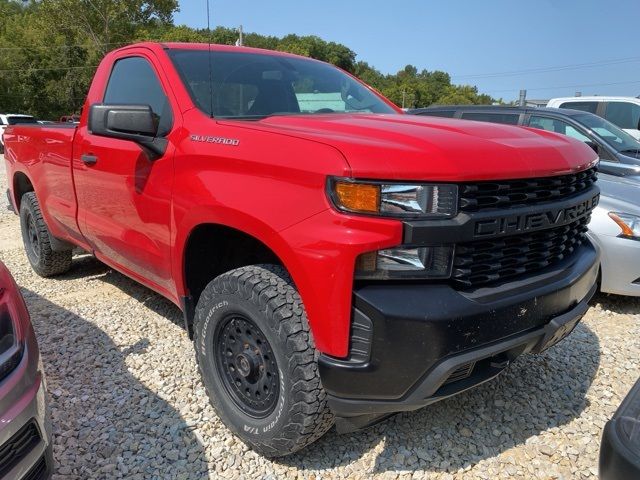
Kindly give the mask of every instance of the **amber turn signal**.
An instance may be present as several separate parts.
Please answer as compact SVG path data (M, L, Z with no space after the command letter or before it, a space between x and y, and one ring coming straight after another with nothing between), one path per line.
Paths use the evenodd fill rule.
M611 219L620 227L622 231L620 236L629 238L636 239L640 238L640 217L634 215L622 213L612 212L607 213Z
M334 185L335 196L341 208L349 211L358 212L375 213L379 212L380 204L380 186L375 184L357 183L338 181Z

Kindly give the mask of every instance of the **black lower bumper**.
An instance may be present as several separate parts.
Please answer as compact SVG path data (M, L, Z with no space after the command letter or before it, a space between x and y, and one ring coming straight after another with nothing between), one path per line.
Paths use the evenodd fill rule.
M413 410L458 393L495 377L515 358L524 353L541 351L559 341L571 332L587 310L587 303L594 293L598 270L598 251L588 242L570 259L532 277L500 286L463 292L442 284L375 284L358 287L354 293L354 315L363 334L351 342L358 345L357 354L346 360L321 355L319 365L323 385L329 396L329 404L338 418L338 430L347 431L362 427L395 412Z

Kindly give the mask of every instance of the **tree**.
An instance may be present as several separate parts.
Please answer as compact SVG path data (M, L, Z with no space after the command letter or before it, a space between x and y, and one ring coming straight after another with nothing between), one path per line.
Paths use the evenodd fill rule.
M355 68L355 61L356 53L344 46L334 42L327 42L316 36L299 36L291 34L286 36L277 42L276 49L300 55L306 56L331 63L349 72L353 72Z
M164 26L171 25L174 12L178 10L178 0L42 0L40 7L42 15L51 22L57 32L82 43L89 41L103 54L110 50L110 46L128 42L132 39L139 28L156 26L160 28Z
M476 87L465 85L463 86L449 86L440 98L438 98L434 103L441 105L452 105L475 104L490 104L494 101L489 95L479 95Z
M125 44L143 40L170 42L209 42L234 45L239 35L235 29L218 27L210 31L173 25L173 14L177 9L177 0L33 0L26 2L11 0L0 0L0 43L3 47L0 56L0 110L30 113L41 118L52 119L78 111L82 105L96 67L106 52ZM452 85L450 77L446 72L421 70L411 64L396 73L385 75L366 62L356 60L356 53L343 44L326 41L316 36L287 35L282 38L247 32L243 38L246 46L284 51L306 56L331 63L357 76L399 105L410 107L420 107L438 103L490 103L494 100L487 95L480 95L475 87Z
M0 97L0 110L28 112L40 117L53 118L79 110L96 67L106 52L118 46L131 42L139 29L162 29L172 25L172 16L178 7L177 0L52 0L32 1L23 5L7 0L0 0L0 44L22 46L9 49L0 57Z

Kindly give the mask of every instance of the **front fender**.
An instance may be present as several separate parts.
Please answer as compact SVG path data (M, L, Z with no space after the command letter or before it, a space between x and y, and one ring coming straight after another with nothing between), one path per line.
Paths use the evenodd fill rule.
M291 276L303 300L316 346L320 352L337 357L345 357L348 353L354 267L357 256L362 253L401 244L402 238L402 225L400 221L343 215L331 209L327 209L281 231L276 231L262 221L245 213L225 207L200 206L187 213L176 230L181 233L176 239L173 269L179 295L186 296L186 284L184 276L184 252L191 232L201 224L216 224L236 229L257 239L267 246L280 260Z

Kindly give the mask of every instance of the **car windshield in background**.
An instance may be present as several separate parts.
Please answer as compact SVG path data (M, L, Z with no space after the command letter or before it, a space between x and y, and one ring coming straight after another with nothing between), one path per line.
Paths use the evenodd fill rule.
M608 121L595 115L575 115L574 119L589 128L620 153L634 155L640 153L640 143L632 136Z
M363 112L370 113L396 113L394 109L367 88L339 69L317 61L285 56L264 55L257 53L211 51L211 76L209 70L208 50L170 50L169 54L187 87L195 104L204 112L215 117L246 119L262 118L272 115L304 114L345 113Z
M36 118L27 116L9 116L8 115L7 120L8 125L27 124L36 124L37 122Z

